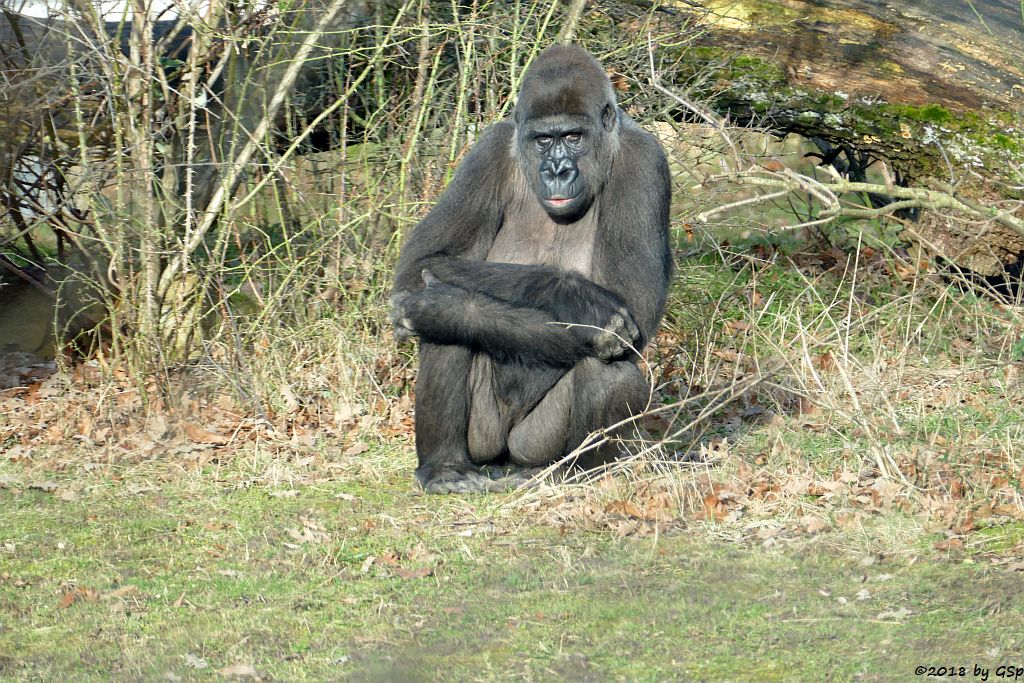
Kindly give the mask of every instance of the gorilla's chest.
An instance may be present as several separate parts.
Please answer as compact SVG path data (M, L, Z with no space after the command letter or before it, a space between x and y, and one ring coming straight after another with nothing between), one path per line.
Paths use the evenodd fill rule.
M511 203L506 212L505 218L486 257L487 261L521 264L546 265L574 271L588 277L592 276L598 209L596 201L584 217L572 224L560 225L551 220L537 199L531 195Z

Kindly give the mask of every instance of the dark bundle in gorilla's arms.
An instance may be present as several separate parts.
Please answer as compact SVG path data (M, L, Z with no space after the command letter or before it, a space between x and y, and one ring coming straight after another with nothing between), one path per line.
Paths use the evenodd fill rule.
M480 472L479 465L506 460L526 468L550 464L578 446L589 432L612 425L645 407L649 389L632 349L640 350L655 333L663 311L672 265L668 231L670 196L670 173L660 144L618 109L611 83L599 63L587 52L574 46L553 46L544 51L525 72L513 119L492 125L467 155L439 202L415 229L402 249L392 301L397 336L420 336L420 368L416 391L417 480L429 492L472 492L506 486ZM589 457L591 462L608 460L618 454L613 443Z

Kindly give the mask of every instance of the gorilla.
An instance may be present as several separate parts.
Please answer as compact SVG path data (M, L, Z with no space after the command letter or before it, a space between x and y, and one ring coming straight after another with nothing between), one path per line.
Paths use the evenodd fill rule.
M646 408L650 387L637 364L638 354L655 333L663 311L673 264L669 242L670 174L664 153L656 138L641 129L618 107L611 82L598 61L579 46L555 45L542 52L525 72L513 116L488 128L468 153L436 205L415 228L401 250L392 297L391 321L397 338L420 337L420 365L415 394L416 481L429 493L501 491L525 471L555 462L578 447L590 432L607 428ZM611 440L576 463L588 467L615 459L620 448ZM492 479L481 465L511 464L515 473Z

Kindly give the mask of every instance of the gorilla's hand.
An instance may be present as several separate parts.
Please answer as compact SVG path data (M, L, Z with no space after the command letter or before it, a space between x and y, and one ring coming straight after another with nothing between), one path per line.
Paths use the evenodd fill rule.
M623 306L612 315L608 322L598 330L591 328L583 328L592 333L589 342L597 358L605 362L609 362L625 357L634 351L640 339L640 332L628 311Z
M466 292L438 280L429 270L424 269L421 274L425 285L423 289L417 292L401 291L393 293L390 301L392 308L389 314L389 320L393 326L396 340L400 342L421 334L415 321L422 321L425 317L435 316L438 310L458 304L460 295L464 296Z
M592 350L592 354L606 363L628 355L640 343L641 337L639 329L620 296L611 291L578 274L572 273L563 275L551 292L554 296L542 304L559 320L568 323L576 336Z
M408 314L408 307L409 301L413 294L406 291L399 291L392 294L390 299L391 307L389 314L389 320L393 327L394 334L396 341L400 343L417 336L417 333L413 327L413 324Z

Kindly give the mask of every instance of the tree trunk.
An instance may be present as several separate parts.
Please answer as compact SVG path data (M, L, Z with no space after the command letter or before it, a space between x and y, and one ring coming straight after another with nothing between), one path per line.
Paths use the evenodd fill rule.
M703 0L675 4L684 19L701 29L695 45L680 53L675 82L709 102L714 109L740 123L753 121L779 132L800 134L818 141L826 160L830 155L838 170L848 173L860 160L885 159L896 171L901 184L943 189L976 205L1023 216L1024 184L1024 9L1018 0L908 0L898 3L870 0ZM924 211L914 229L936 253L962 266L989 276L1018 261L1024 253L1024 233L996 222L957 222L935 211ZM679 26L679 15L670 20Z

